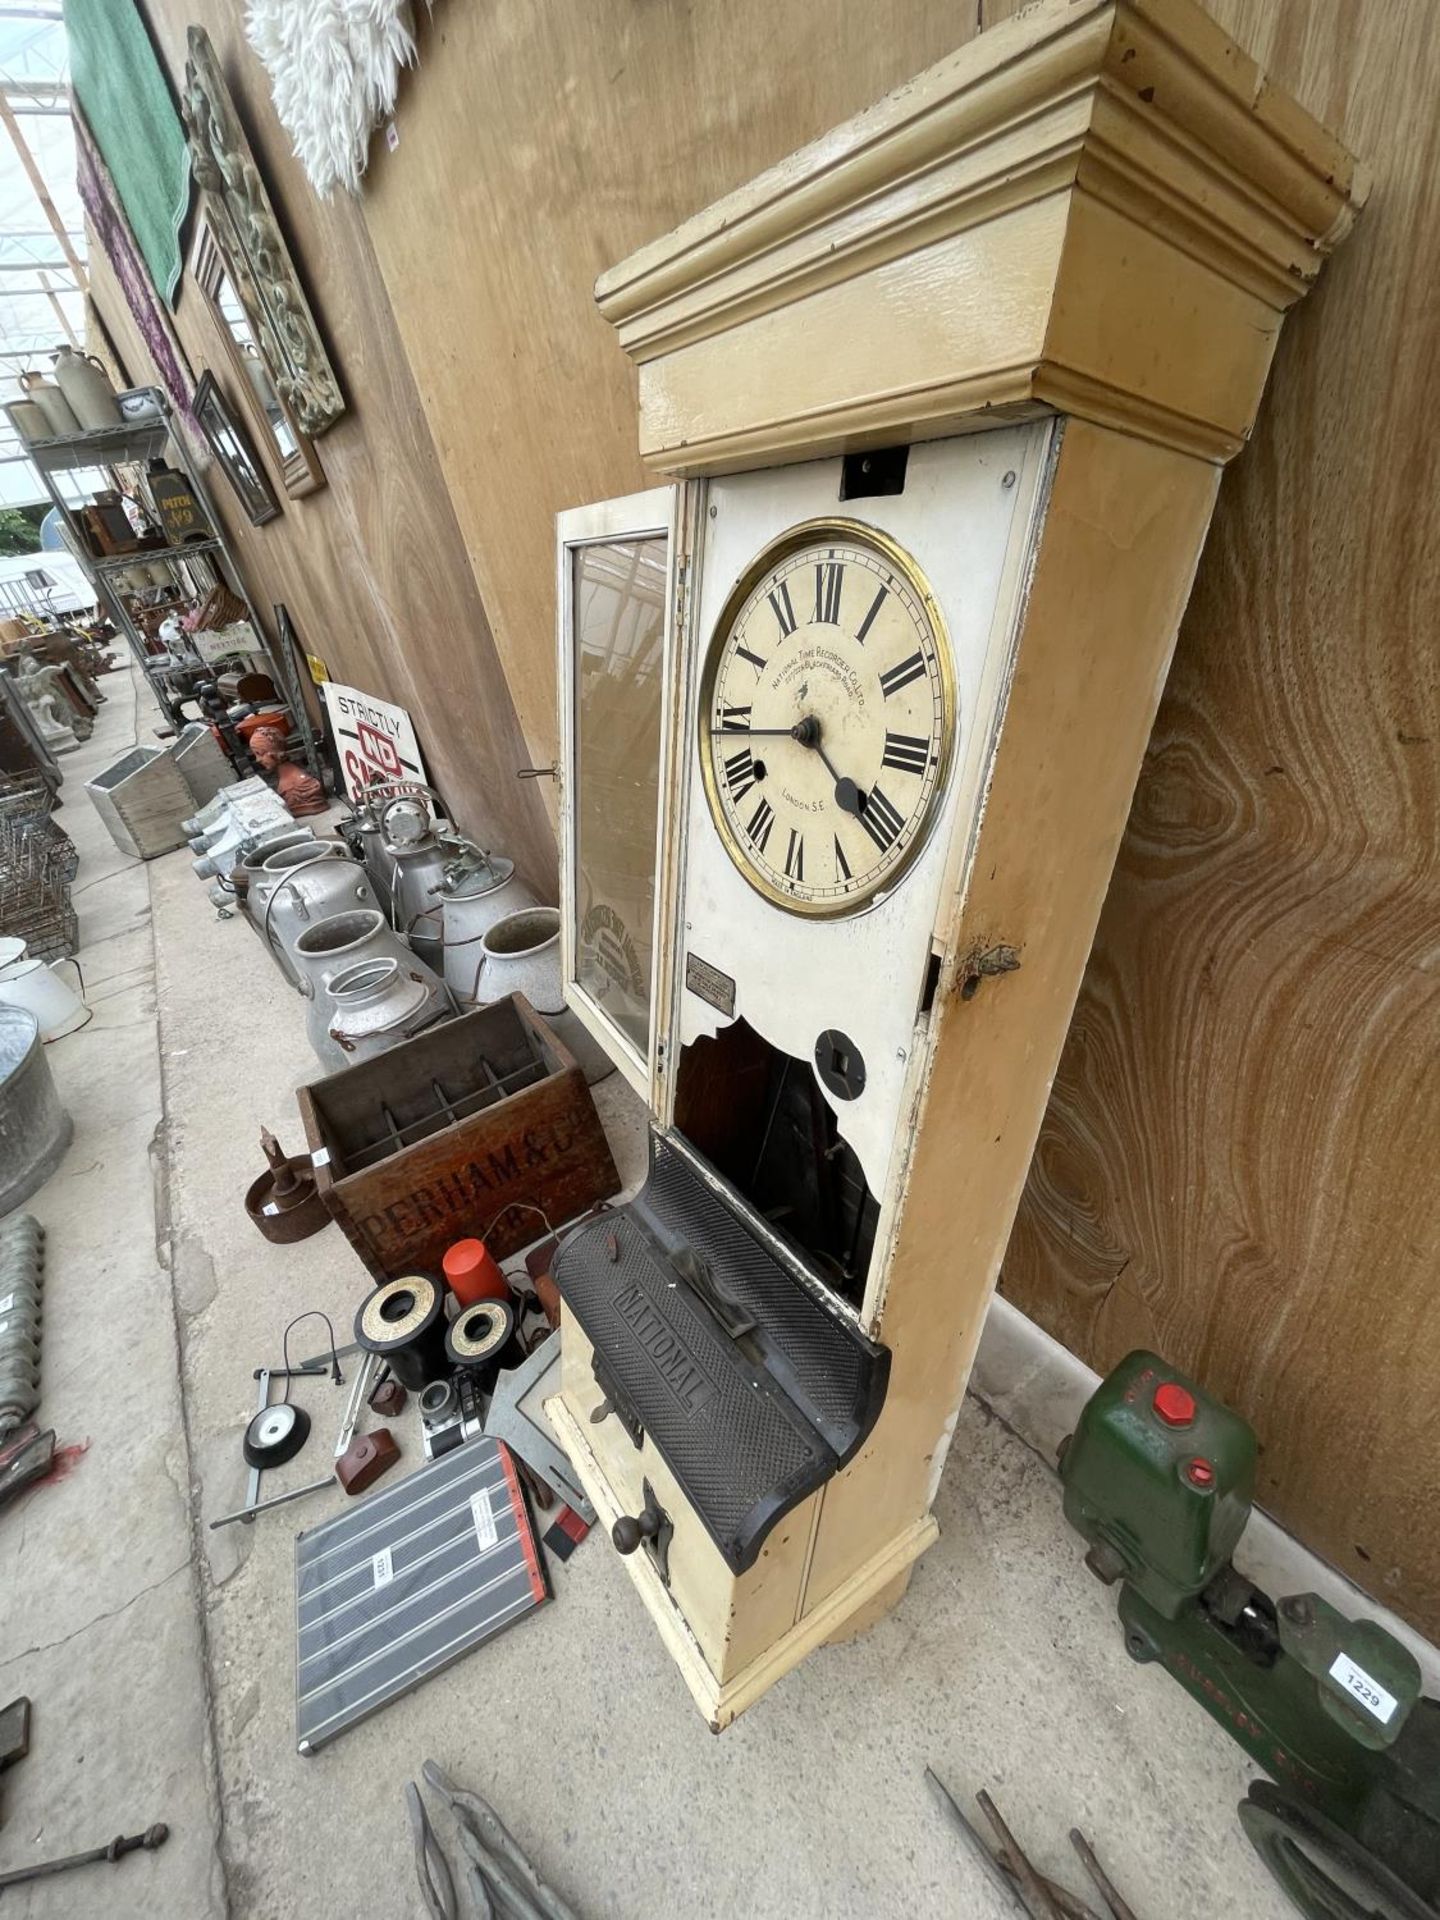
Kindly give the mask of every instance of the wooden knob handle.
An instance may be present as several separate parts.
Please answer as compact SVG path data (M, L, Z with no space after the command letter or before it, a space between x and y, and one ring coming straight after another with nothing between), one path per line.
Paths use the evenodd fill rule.
M647 1506L638 1516L621 1516L613 1525L611 1531L612 1542L619 1553L627 1556L637 1550L644 1540L655 1538L659 1530L662 1516L656 1508Z

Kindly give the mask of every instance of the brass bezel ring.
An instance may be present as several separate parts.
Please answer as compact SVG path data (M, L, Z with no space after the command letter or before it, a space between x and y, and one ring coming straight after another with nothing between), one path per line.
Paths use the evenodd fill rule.
M473 1366L495 1357L504 1347L514 1333L515 1315L509 1303L496 1299L486 1299L470 1303L457 1314L447 1330L446 1343L448 1357L456 1365ZM477 1321L483 1322L483 1331L478 1330L471 1324Z
M397 1277L380 1283L364 1301L357 1317L356 1333L372 1351L380 1353L395 1350L427 1330L437 1316L437 1310L444 1302L437 1282L428 1275L417 1274ZM413 1296L411 1307L400 1317L392 1320L384 1317L383 1309L388 1302L406 1291Z
M696 716L702 776L710 816L728 856L747 883L767 901L797 916L814 919L839 919L865 911L881 893L888 895L904 878L927 843L942 802L951 769L957 724L957 701L953 658L947 625L925 575L911 554L890 536L863 522L839 516L825 516L794 525L768 544L752 560L728 594L706 644ZM767 573L788 553L826 539L868 546L877 552L907 584L926 613L934 634L941 682L943 733L940 759L929 806L911 842L899 860L867 890L840 901L807 902L788 895L754 870L721 805L709 713L724 640L740 611Z

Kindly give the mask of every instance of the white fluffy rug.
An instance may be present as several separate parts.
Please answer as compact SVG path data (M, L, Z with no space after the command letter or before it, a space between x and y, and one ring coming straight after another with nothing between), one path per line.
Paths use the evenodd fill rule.
M314 188L324 198L339 184L358 193L373 128L393 113L400 69L415 60L414 18L409 0L247 0L246 35L270 76L275 107Z

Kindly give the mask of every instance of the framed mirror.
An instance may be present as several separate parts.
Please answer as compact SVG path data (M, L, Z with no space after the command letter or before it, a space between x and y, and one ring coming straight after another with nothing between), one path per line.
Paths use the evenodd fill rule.
M252 524L258 526L276 517L281 509L243 424L209 370L203 373L194 395L193 412L212 452Z
M224 251L207 216L198 219L190 263L191 274L218 327L234 376L233 387L239 394L259 448L268 459L286 493L297 498L326 485L325 473L309 437L302 431L288 402L280 395L260 347L258 322L244 301Z
M276 390L305 434L320 435L345 412L345 401L207 32L191 25L187 38L188 56L181 104L191 152L194 177L204 196L204 209L218 235L236 289L256 331L258 348L269 369Z

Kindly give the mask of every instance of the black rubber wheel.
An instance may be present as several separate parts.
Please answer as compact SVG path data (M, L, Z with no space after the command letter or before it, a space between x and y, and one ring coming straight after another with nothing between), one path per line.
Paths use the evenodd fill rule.
M1406 1886L1381 1860L1340 1827L1273 1782L1257 1781L1237 1809L1242 1826L1272 1876L1296 1908L1310 1920L1440 1920L1435 1909Z
M242 1444L242 1452L247 1465L253 1468L267 1469L283 1465L299 1453L310 1433L311 1421L304 1409L285 1401L258 1411L247 1426Z

